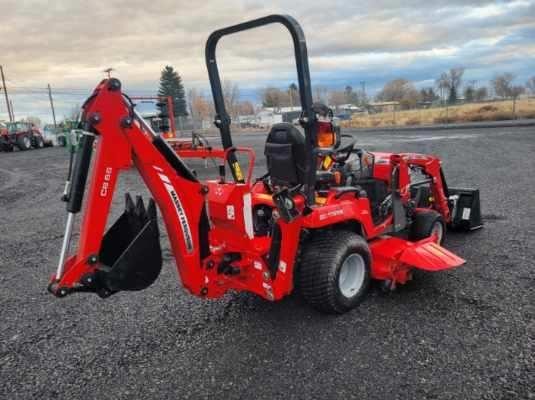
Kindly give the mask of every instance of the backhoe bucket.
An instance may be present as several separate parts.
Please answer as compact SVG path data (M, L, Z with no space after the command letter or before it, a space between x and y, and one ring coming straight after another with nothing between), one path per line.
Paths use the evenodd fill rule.
M125 211L104 236L99 256L100 266L96 270L94 284L100 297L106 297L118 291L125 290L131 291L144 289L151 285L159 276L162 265L162 258L156 209L153 199L150 200L146 210L142 198L138 195L135 206L131 197L127 192Z

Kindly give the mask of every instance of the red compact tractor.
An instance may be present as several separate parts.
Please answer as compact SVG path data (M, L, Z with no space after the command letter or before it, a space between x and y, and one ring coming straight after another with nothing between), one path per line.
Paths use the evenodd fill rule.
M221 132L222 148L205 149L209 156L221 159L219 179L201 181L171 146L141 118L115 78L103 80L83 106L84 133L71 178L72 183L67 199L68 219L58 268L49 285L49 291L60 298L75 292L93 292L104 298L120 291L144 289L153 283L160 273L162 264L157 209L161 212L182 283L193 295L208 298L220 297L230 290L252 292L270 301L279 300L297 289L312 306L325 312L342 313L356 306L365 294L371 279L381 281L387 290L409 281L413 270L438 271L461 266L465 261L441 246L447 228L474 229L481 226L478 190L447 188L439 158L427 155L402 153L371 153L357 147L355 142L340 144L340 135L333 127L325 107L313 104L305 39L299 24L290 16L272 15L212 32L206 44L206 61L216 112L215 124ZM293 40L302 108L301 129L286 123L277 124L268 132L264 151L267 161L267 172L259 178L253 179L254 150L233 145L215 54L218 41L224 36L272 23L280 23L288 29ZM126 212L105 232L107 220L119 173L133 164L153 196L146 206L140 197L135 201L126 193ZM75 254L69 254L74 216L80 212L91 163L91 171L78 246ZM199 150L189 155L202 158L208 155ZM225 179L227 165L233 177Z
M6 129L0 129L0 150L11 152L16 147L20 150L24 151L33 148L41 148L49 146L52 146L52 142L44 138L41 132L33 123L27 122L6 122Z

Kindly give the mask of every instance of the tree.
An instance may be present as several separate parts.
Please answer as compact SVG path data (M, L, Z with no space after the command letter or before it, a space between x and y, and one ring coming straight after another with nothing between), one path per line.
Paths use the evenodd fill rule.
M510 90L510 96L512 97L513 101L513 105L512 110L514 120L516 117L516 101L519 96L525 92L525 88L524 87L519 85L520 86L512 86Z
M312 87L313 97L313 101L325 104L328 102L328 93L329 91L327 87L322 85L316 85Z
M503 98L512 97L512 82L514 79L514 75L510 73L504 73L494 77L491 81L491 84L494 90L495 94L499 97Z
M289 105L289 97L288 93L277 88L273 87L267 87L261 91L262 103L263 107L267 107L278 108Z
M237 106L239 115L253 115L255 112L253 103L250 101L240 101Z
M433 102L437 100L439 98L432 87L426 87L428 88L423 88L421 89L419 94L420 98L421 101L426 102Z
M175 117L188 115L184 87L180 75L176 72L172 66L166 65L161 73L159 90L157 96L164 97L170 96L172 98L174 107L174 115Z
M239 111L238 109L238 105L240 94L239 86L235 83L230 80L225 80L223 83L223 96L225 104L227 111L232 118L236 117Z
M473 102L475 99L475 88L471 85L466 85L464 89L464 97L466 102Z
M435 83L438 90L439 90L440 96L441 101L444 102L445 98L445 94L447 94L449 90L449 86L447 74L443 73L436 79Z
M526 84L526 88L529 92L531 95L535 95L535 76L533 76L527 80Z
M351 103L346 100L348 100L347 93L346 91L331 91L329 94L328 104L333 107L337 108L341 105Z
M358 93L353 90L352 86L348 85L344 88L345 103L349 104L353 104L355 105L359 103L360 102L359 95Z
M41 126L41 119L35 116L29 116L22 120L23 122L27 122L34 125L34 126L39 127Z
M81 113L81 108L80 104L75 104L75 105L71 107L70 111L68 113L65 117L65 119L69 119L74 121L78 121L80 119Z
M213 106L210 102L206 100L204 96L195 89L189 89L188 94L189 106L191 115L194 121L198 121L198 122L209 119L214 113Z
M474 94L474 100L476 101L480 101L484 100L488 98L488 89L485 87L481 87L477 89Z
M298 90L298 86L294 83L290 83L288 90L289 102L291 107L296 106L300 106L300 98Z
M382 90L376 96L377 100L382 101L395 101L399 102L402 108L406 109L415 107L419 99L419 95L413 84L407 80L402 78L399 78L386 83Z
M441 91L441 97L444 98L444 94L447 94L448 103L452 104L456 102L458 98L458 92L460 87L462 83L462 79L464 72L464 67L456 67L442 73L436 81L437 86Z

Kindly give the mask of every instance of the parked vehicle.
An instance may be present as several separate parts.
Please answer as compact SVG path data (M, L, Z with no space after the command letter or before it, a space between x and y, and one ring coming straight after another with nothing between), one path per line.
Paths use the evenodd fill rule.
M306 45L302 29L291 16L273 15L214 31L206 43L206 60L222 147L204 146L194 151L175 149L144 120L121 90L121 82L115 78L103 79L84 105L81 119L85 128L67 186L67 221L57 272L50 280L49 291L60 298L76 292L93 292L104 298L120 292L146 289L158 278L163 263L156 205L160 209L183 286L194 295L204 298L218 298L230 290L252 292L270 301L279 300L293 292L295 286L312 306L324 312L341 313L356 307L365 295L371 279L379 280L386 291L411 280L413 270L436 271L447 270L464 264L465 260L442 247L446 227L470 230L482 227L478 190L447 187L439 158L431 155L406 153L372 153L358 147L353 136L349 144L341 144L342 135L333 123L332 112L324 105L313 104ZM224 36L273 23L281 23L289 30L294 43L302 113L300 124L305 133L286 121L275 124L268 133L264 149L267 172L253 180L254 149L233 146L231 129L215 55L218 41ZM140 195L135 201L127 193L125 211L105 234L105 229L120 173L135 166L154 198L146 206ZM200 180L183 160L189 157L219 159L219 179ZM75 215L81 211L88 175L89 183L76 251L70 252ZM247 169L241 168L237 152L248 155ZM227 166L233 177L228 181L225 172Z
M41 132L33 123L18 121L16 122L7 122L4 129L0 129L0 146L1 150L11 152L16 146L20 151L25 151L34 148L41 148L51 146L53 145L52 141L44 138L43 134Z

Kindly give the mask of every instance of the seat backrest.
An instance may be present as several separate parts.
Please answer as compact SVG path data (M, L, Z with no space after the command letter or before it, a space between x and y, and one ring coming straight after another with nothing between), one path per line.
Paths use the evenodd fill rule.
M265 146L265 154L267 162L268 173L273 183L277 185L294 186L305 182L306 159L305 148L305 138L303 133L290 123L279 123L272 126L267 138Z

